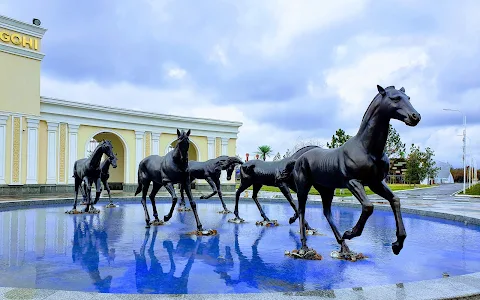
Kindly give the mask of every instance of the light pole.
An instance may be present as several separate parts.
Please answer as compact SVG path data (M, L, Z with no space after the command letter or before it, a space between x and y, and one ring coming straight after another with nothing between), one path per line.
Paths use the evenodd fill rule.
M443 110L448 111L453 111L458 112L463 115L463 123L464 127L463 134L463 164L464 168L463 183L463 194L465 194L466 186L466 116L462 111L454 109L448 109L444 108Z

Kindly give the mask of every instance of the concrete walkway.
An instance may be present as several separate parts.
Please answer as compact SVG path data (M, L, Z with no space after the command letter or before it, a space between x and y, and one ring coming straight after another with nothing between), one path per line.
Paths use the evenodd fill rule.
M251 299L289 299L293 296L301 297L301 299L375 299L383 300L390 299L413 299L417 300L430 299L480 299L480 272L464 275L430 280L369 287L364 287L330 290L321 290L305 292L281 293L237 294L219 294L209 295L205 294L183 295L150 295L128 294L106 294L66 291L34 289L0 287L0 299L169 299L173 298L190 299L243 299L247 297ZM402 197L402 212L411 213L453 220L480 225L480 198L464 197L457 199L450 195L439 194L433 199L425 199L421 197ZM20 197L0 197L0 208L6 208L10 206L56 203L72 203L72 194L67 195L51 195L29 196L27 200ZM357 199L347 198L334 198L334 205L359 207ZM126 201L140 198L127 194L115 192L115 201ZM390 210L389 204L385 201L372 199L375 205L375 209ZM261 202L269 202L286 201L267 194L267 198L260 199ZM308 202L316 202L320 201L319 197L310 197ZM233 195L228 195L225 199L232 205ZM169 200L169 198L159 197L163 200ZM242 202L252 200L243 198ZM107 202L106 198L100 202ZM199 204L203 200L198 200Z

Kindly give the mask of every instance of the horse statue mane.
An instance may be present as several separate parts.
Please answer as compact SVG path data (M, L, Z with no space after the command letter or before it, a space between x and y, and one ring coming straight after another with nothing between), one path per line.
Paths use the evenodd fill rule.
M234 163L241 164L243 164L243 161L237 157L235 156L231 156L224 155L217 157L217 161L215 161L215 169L225 170L227 167Z

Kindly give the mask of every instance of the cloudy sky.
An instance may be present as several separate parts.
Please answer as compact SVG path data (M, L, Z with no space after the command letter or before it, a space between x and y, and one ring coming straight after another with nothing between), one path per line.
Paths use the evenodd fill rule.
M480 161L480 47L480 1L349 0L325 1L239 0L171 0L66 1L62 0L27 1L23 0L2 0L0 4L0 14L28 22L34 17L41 19L43 27L48 29L43 41L43 52L47 54L43 62L41 90L43 96L163 113L241 121L237 152L243 157L246 152L253 153L259 145L267 144L282 154L299 141L312 139L326 143L337 128L342 128L351 135L355 134L365 110L377 91L375 85L405 87L414 107L423 115L418 127L409 127L397 120L391 121L405 143L434 148L437 159L449 162L455 166L462 166L462 114L446 111L442 108L459 109L467 115L468 151Z

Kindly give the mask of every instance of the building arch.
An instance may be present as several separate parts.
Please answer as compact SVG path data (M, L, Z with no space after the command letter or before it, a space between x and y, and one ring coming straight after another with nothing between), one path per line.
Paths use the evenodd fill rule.
M189 159L199 161L200 157L201 157L200 154L199 148L194 141L190 139L189 156ZM177 138L175 138L168 143L164 151L164 154L166 154L175 146L171 146L176 142ZM191 154L193 154L194 152L195 156L191 157L190 153ZM193 146L193 147L190 146L194 145Z
M123 183L128 183L129 181L129 156L130 158L128 145L125 140L121 134L113 130L107 129L102 129L95 132L91 135L89 137L86 141L85 144L85 157L89 157L89 153L90 141L93 139L97 136L105 133L106 134L111 134L118 138L121 143L123 147L123 154L124 158L121 162L123 165ZM119 152L115 149L114 147L114 152Z

